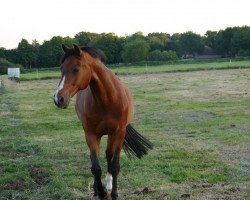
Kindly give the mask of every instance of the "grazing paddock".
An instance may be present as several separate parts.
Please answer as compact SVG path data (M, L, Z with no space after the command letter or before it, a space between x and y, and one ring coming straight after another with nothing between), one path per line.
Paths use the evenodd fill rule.
M134 127L155 144L155 149L141 160L135 159L128 160L123 151L121 157L121 171L118 182L120 199L149 199L250 199L250 86L250 68L230 70L200 71L180 73L140 74L120 77L130 88L133 92L135 101L135 112ZM90 171L89 154L80 123L77 118L74 108L74 98L67 110L58 109L54 104L52 97L59 79L25 81L17 83L4 79L4 88L0 88L0 200L5 199L92 199L92 175ZM103 169L103 179L106 173L106 162L104 153L106 145L106 138L103 138L100 163Z
M144 65L146 66L131 66L115 65L110 66L112 71L115 73L122 75L134 74L143 74L152 73L150 74L169 72L185 72L194 71L209 70L232 69L239 69L250 68L250 61L246 60L248 61L235 61L229 62L225 61L217 62L211 62L197 63L187 64L189 63L181 64L170 64L166 65L150 66ZM51 69L38 69L29 73L27 73L21 74L21 80L25 80L25 81L29 80L50 79L62 77L60 72L58 67L58 69L54 68Z

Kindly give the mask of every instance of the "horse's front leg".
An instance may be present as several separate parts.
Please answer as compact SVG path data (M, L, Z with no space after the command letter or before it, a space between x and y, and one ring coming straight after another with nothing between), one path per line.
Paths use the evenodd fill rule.
M98 200L98 196L101 199L105 199L107 195L107 194L103 187L101 179L102 172L100 167L98 158L99 156L99 152L100 138L98 138L92 135L88 134L86 134L86 140L88 145L90 149L90 157L92 166L91 167L91 171L94 177L94 183L93 187L94 191L94 198Z
M109 135L108 138L108 144L106 152L106 156L108 164L108 173L106 177L106 188L108 192L111 192L111 196L112 200L116 200L118 198L117 187L117 182L118 176L120 169L120 161L119 163L120 157L120 153L123 146L123 144L125 136L125 130L123 131L116 132L114 135Z

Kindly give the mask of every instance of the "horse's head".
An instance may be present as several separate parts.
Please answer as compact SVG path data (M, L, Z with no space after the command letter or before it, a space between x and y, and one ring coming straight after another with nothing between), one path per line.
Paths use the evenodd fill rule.
M62 45L63 51L64 49L65 54L62 59L61 64L61 73L62 75L61 80L56 91L54 95L54 101L56 105L60 108L67 108L68 105L71 97L73 97L79 90L83 90L84 89L89 85L91 78L91 66L87 63L90 63L86 61L88 60L86 53L82 51L80 47L76 45L71 49L64 45Z

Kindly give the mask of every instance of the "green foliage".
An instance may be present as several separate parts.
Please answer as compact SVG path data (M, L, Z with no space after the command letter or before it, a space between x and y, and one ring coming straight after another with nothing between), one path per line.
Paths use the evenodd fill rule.
M137 32L133 34L126 37L126 42L130 42L137 39L146 40L146 38L143 34L143 32L139 32L141 31Z
M120 38L112 33L101 33L100 36L93 45L94 46L97 48L101 49L106 55L108 59L107 62L110 63L117 63L121 62L121 57L122 45L124 41L123 38Z
M95 33L87 32L79 32L79 33L75 35L75 39L78 44L82 46L89 46L93 47L96 42L99 38L99 34Z
M241 57L245 57L250 56L250 50L246 50L240 49L238 52L237 56Z
M183 52L181 48L180 41L180 34L178 33L176 33L172 35L170 40L166 45L166 50L171 50L176 52L179 58L180 57L182 56L182 52Z
M170 50L168 51L163 51L162 54L162 61L173 61L178 60L178 57L175 51Z
M148 60L153 61L163 60L162 59L162 52L161 51L157 49L158 50L151 51L148 56Z
M60 62L59 64L60 59L63 54L63 51L61 45L64 44L68 45L72 45L72 43L75 43L75 40L71 38L68 37L64 38L60 36L56 36L51 39L52 40L46 41L44 42L39 49L39 54L38 59L39 67L45 67L43 66L50 67L55 67L59 66Z
M23 71L23 68L20 64L16 64L12 63L5 59L1 58L0 59L0 74L7 74L8 68L16 68L16 67L20 68L21 71Z
M234 35L235 32L237 31L238 27L232 27L234 28L229 27L224 30L222 30L218 32L217 45L217 49L220 53L225 55L226 56L232 56L232 39Z
M173 61L178 60L178 57L175 51L170 51L172 50L166 51L162 51L162 52L159 50L153 50L155 51L151 51L148 56L148 60L151 61Z
M146 38L150 46L151 51L158 50L159 50L163 51L166 47L166 46L170 40L170 35L166 33L149 33Z
M147 56L150 48L148 44L145 40L141 39L136 39L129 42L124 46L124 50L122 56L124 62L136 62L144 60Z
M190 31L182 34L181 33L180 40L179 38L180 45L185 56L185 58L187 54L192 54L193 56L196 52L197 53L201 52L203 47L201 41L201 36Z
M116 36L114 33L101 33L101 34L86 32L81 32L77 34L76 33L75 38L77 43L81 46L89 46L101 49L106 55L108 59L107 62L110 63L117 63L121 62L121 56L122 46L124 42L124 39L121 37Z
M238 28L235 32L231 40L231 44L232 54L234 55L245 56L249 56L250 48L250 27L243 27L239 29Z
M19 59L18 63L22 64L25 68L31 68L33 62L34 63L36 59L36 52L35 47L34 47L30 44L29 43L26 39L22 39L20 43L18 44L17 51Z
M22 64L26 69L31 68L38 68L55 67L59 65L59 61L63 53L60 46L63 44L70 46L75 43L84 46L90 46L102 49L105 53L109 64L125 62L139 62L143 60L163 61L173 60L177 59L176 55L180 58L201 53L205 44L215 50L214 52L225 57L231 57L248 56L250 49L250 26L243 26L241 27L229 27L224 30L216 31L212 31L208 30L204 36L199 35L192 32L191 31L183 33L175 33L171 35L167 33L160 33L154 32L144 36L142 32L137 32L131 35L124 37L119 37L112 33L102 33L80 32L75 35L74 38L67 37L55 36L48 40L40 44L35 40L30 44L26 39L22 39L16 49L10 49L0 48L0 58L4 58L11 62Z
M6 58L6 54L5 56L6 52L6 49L1 47L0 48L0 58Z
M216 31L207 31L205 35L205 44L210 47L215 49L216 48L216 44L217 36L218 32Z

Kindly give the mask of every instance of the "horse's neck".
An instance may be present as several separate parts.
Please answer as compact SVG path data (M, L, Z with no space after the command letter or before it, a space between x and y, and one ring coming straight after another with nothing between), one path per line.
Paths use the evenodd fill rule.
M111 103L109 102L111 101L115 101L116 93L117 93L115 88L117 87L117 83L116 78L110 71L110 70L106 68L103 64L98 62L98 63L95 64L92 69L92 78L90 84L90 86L94 99L100 103L105 104Z

